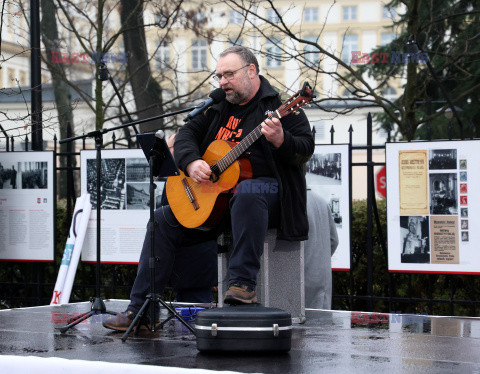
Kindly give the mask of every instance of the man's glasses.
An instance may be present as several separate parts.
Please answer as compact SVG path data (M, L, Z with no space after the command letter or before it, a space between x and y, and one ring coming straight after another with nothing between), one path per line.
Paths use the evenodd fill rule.
M250 66L250 64L245 65L235 70L230 72L226 72L222 74L217 74L212 76L212 77L215 81L219 81L223 78L222 77L229 81L234 78L235 73L240 70L246 67Z

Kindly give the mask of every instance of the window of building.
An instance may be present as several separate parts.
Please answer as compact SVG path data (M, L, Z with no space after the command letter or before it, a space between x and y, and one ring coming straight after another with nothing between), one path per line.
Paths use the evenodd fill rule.
M356 20L357 18L357 6L344 6L343 9L343 20Z
M23 13L20 17L20 29L19 31L20 37L24 38L28 40L29 38L29 29L24 16L23 17Z
M305 8L304 13L304 21L307 22L318 22L319 13L318 12L318 8Z
M20 21L21 17L23 17L22 13L18 5L14 5L12 11L13 9L12 20L12 30L15 35L19 35L20 33Z
M232 38L229 38L228 41L228 47L235 46L235 45L242 46L244 45L244 40L241 38L236 39Z
M386 99L390 101L395 101L397 98L398 97L397 92L394 88L390 87L389 87L382 90L381 95Z
M191 62L191 66L193 70L202 70L207 68L207 42L204 40L192 40L191 58L192 58Z
M119 53L124 53L125 51L124 42L122 37L121 37L117 39L117 48Z
M229 24L234 24L239 25L237 24L242 24L243 20L243 17L241 13L237 11L233 10L231 11L229 11Z
M348 88L344 89L341 95L341 97L346 98L354 98L354 94L348 89L346 89Z
M395 8L386 6L383 6L382 11L382 19L386 20L390 19L391 20L395 19L397 17L397 13Z
M268 39L267 38L265 52L266 50L266 66L269 67L280 67L281 65L281 52L282 52L280 47L281 43L281 39L279 38L270 38L272 39Z
M168 17L163 14L156 13L154 17L155 17L155 23L161 28L163 28L167 26L168 22Z
M16 77L15 70L10 68L7 69L7 74L8 80L6 86L7 87L12 87L16 86L16 80L15 82Z
M23 71L20 71L19 74L19 82L20 86L24 87L27 86L27 72Z
M396 34L394 33L382 33L380 39L380 45L383 46L390 44L392 41L396 39Z
M313 66L313 65L317 66L320 62L320 54L318 48L314 46L307 44L304 45L305 60L308 64L309 66ZM316 36L306 36L304 39L311 42L318 43L318 40Z
M170 68L170 47L168 42L165 41L158 44L157 45L155 59L155 68L158 70L165 70Z
M345 35L342 48L342 52L341 57L342 61L346 63L350 63L352 58L352 52L355 51L359 51L358 36L359 35Z
M199 12L194 15L196 16L194 16L197 21L197 22L202 23L202 24L206 22L206 16L205 12Z
M266 17L268 21L272 23L276 23L280 22L280 21L279 17L274 9L268 9L267 11L267 15ZM278 9L277 10L278 12Z

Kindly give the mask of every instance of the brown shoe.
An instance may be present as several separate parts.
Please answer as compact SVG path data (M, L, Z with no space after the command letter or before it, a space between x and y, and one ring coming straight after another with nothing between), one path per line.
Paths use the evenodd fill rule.
M258 302L255 290L249 289L248 285L240 284L235 284L230 285L229 289L225 293L224 303L233 305L242 304L250 304Z
M129 327L133 321L136 315L136 313L128 309L127 311L116 314L118 315L108 317L102 323L104 327L117 331L126 331ZM140 330L146 330L148 329L144 322L143 323L143 317L140 323Z

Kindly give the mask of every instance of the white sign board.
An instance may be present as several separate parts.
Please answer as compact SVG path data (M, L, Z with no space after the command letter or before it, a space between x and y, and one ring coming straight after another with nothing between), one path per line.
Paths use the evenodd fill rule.
M149 165L141 149L122 149L118 150L102 150L101 177L101 263L138 263L146 232L147 225L149 218ZM91 195L92 210L82 253L82 261L89 262L96 262L96 226L97 222L96 163L96 151L81 151L81 188L82 194L87 193ZM164 182L158 182L155 191L155 206L159 207L163 190Z
M442 141L428 142L386 143L387 181L388 257L389 271L448 273L480 273L480 255L475 244L480 240L480 217L477 213L477 209L480 205L480 169L477 164L480 157L480 142L475 140L469 141Z
M320 195L329 205L336 226L339 239L339 244L332 258L332 270L350 270L350 220L349 175L348 171L349 159L348 145L316 145L314 153L306 165L307 171L306 175L307 187Z
M0 152L0 260L37 261L53 261L54 253L54 208L55 204L53 171L54 167L54 153L50 151L40 152Z

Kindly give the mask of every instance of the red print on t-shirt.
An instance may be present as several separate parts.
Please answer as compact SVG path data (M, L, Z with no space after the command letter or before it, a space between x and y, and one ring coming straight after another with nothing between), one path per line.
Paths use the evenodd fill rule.
M238 143L240 137L243 129L236 130L238 126L242 119L236 118L232 115L225 126L221 126L215 138L216 139L231 141Z

